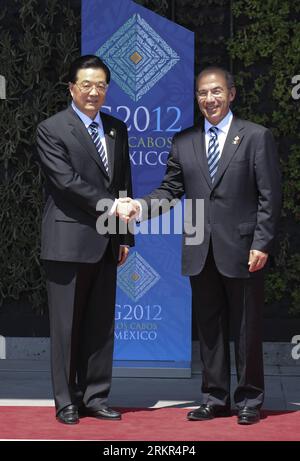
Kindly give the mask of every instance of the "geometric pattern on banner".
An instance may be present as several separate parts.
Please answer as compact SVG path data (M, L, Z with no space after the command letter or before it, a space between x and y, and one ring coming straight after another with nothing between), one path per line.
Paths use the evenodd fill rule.
M139 299L160 280L160 276L142 256L136 251L129 256L125 265L121 266L118 272L117 284L133 301L137 301Z
M153 87L180 59L178 55L153 29L139 14L135 14L127 21L101 46L96 53L108 66L111 71L113 79L119 86L133 101L137 101Z

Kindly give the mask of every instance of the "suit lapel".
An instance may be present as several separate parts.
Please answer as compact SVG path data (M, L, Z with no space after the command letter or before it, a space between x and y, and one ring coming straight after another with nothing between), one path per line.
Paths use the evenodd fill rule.
M205 135L204 128L202 127L196 129L193 138L194 153L198 162L200 166L204 177L210 189L211 187L212 189L212 184L211 179L208 168L208 164L207 160L205 142Z
M108 176L102 161L101 160L98 152L94 143L85 126L72 108L71 107L68 109L69 119L69 123L71 130L71 132L79 142L85 150L93 159L107 178Z
M215 188L228 166L233 156L241 144L244 135L242 131L244 127L242 121L234 117L231 124L224 146L213 185L213 188Z
M101 113L101 120L102 120L105 137L107 150L108 159L109 171L110 183L112 180L114 172L115 156L115 147L116 129L112 127L110 120L108 120L105 116L105 114Z

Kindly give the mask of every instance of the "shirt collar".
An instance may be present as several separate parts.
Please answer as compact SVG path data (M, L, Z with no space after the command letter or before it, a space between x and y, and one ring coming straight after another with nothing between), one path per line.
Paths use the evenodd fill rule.
M71 105L73 109L82 121L86 127L87 129L93 121L97 123L98 123L100 129L103 131L102 121L101 120L99 112L98 111L94 120L89 117L78 109L73 100L71 104Z
M226 134L228 133L233 117L233 114L231 110L229 110L229 111L227 114L216 127L221 131ZM206 118L204 128L205 128L205 132L207 135L208 130L213 126Z

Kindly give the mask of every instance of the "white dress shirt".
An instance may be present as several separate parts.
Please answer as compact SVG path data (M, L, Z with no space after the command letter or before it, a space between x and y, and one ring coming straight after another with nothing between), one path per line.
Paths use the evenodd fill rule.
M101 121L100 113L98 111L94 120L89 117L78 109L74 102L72 100L72 104L71 104L73 109L82 121L84 124L89 133L90 133L89 126L92 122L94 122L98 123L98 130L100 137L102 143L106 154L107 160L108 158L107 149L102 120Z
M220 153L222 156L222 153L224 146L231 124L233 117L231 110L227 113L227 114L218 125L214 125L218 128L218 140L220 149ZM206 155L208 152L208 148L210 137L209 129L213 126L206 118L205 121L204 127L205 131L205 135Z

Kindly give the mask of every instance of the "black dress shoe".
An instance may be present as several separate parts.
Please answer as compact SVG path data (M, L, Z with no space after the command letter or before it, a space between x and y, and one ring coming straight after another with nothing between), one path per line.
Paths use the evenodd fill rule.
M80 416L88 416L93 417L98 419L115 420L121 420L121 413L118 412L108 407L103 407L98 410L94 411L89 410L85 408L80 409Z
M194 410L190 411L187 415L188 420L208 420L212 419L216 417L226 417L231 415L230 410L228 407L217 405L202 404L200 407Z
M59 412L56 417L58 421L64 424L75 424L79 423L79 419L78 410L77 406L73 405L69 405L67 406L61 410Z
M238 413L238 424L245 425L249 425L257 423L260 421L260 413L259 409L245 406L245 407L239 410Z

